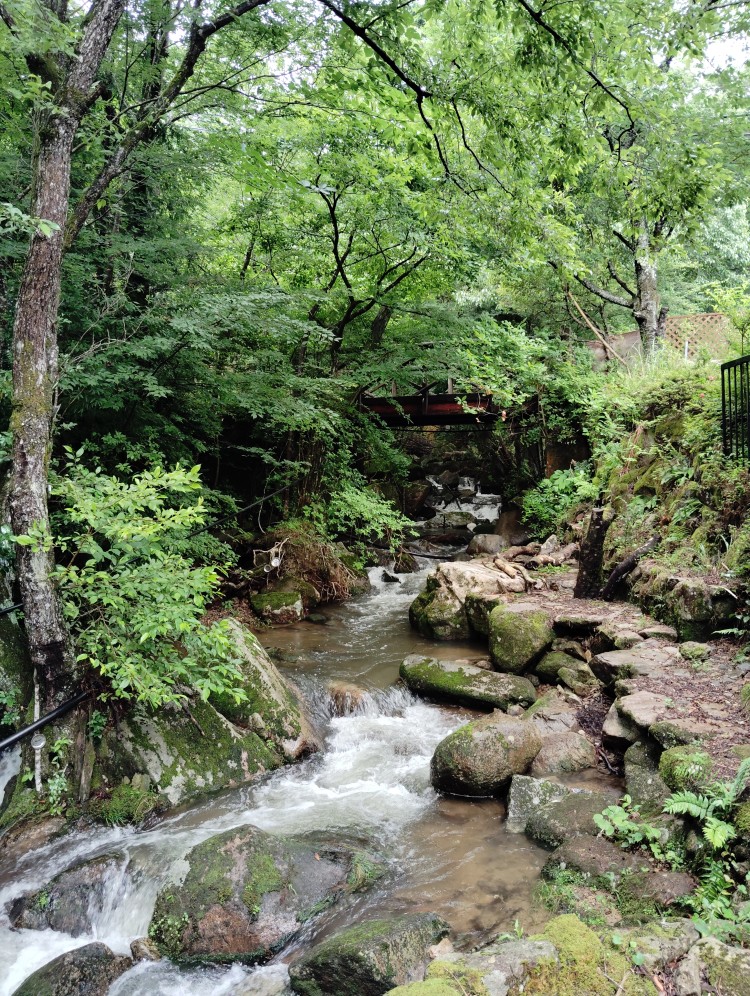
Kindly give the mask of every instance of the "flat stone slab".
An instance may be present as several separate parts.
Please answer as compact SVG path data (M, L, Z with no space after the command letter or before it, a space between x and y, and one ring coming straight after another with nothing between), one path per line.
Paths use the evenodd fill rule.
M651 623L638 630L639 634L646 639L656 639L676 642L678 638L677 630L672 626L661 623Z
M624 678L655 675L679 658L679 651L677 647L672 647L655 640L646 640L630 648L610 651L595 655L590 662L591 668L596 676L606 684L611 685L616 681Z
M622 716L644 730L648 730L652 725L665 719L672 715L673 700L669 697L646 691L637 691L616 700L616 705L618 712Z
M637 856L625 851L613 842L601 837L580 836L567 841L553 851L543 867L542 875L547 878L552 877L557 870L569 868L593 879L614 875L618 881L623 872L631 873L639 870L642 862Z
M520 676L494 672L468 664L426 658L419 655L411 655L404 660L400 668L400 676L410 689L417 694L475 708L507 710L511 704L529 705L537 699L535 689L529 680Z

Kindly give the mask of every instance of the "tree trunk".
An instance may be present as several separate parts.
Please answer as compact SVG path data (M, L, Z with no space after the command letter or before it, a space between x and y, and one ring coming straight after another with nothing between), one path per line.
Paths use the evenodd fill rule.
M656 255L651 248L648 230L645 221L642 225L635 252L635 271L637 295L633 305L633 313L640 331L641 341L646 355L652 355L656 345L663 334L666 321L667 309L660 306L660 297L658 292Z
M594 507L592 511L587 531L581 542L579 557L579 570L574 591L574 598L598 598L601 590L602 576L603 549L606 535L612 519L606 516L604 508Z
M17 565L32 664L39 675L45 709L52 706L71 692L74 675L73 658L52 573L54 564L48 510L48 472L58 373L57 318L60 294L64 230L68 207L72 148L77 122L61 112L51 112L39 124L35 169L36 185L33 198L33 216L56 223L59 229L48 237L35 233L31 242L16 305L13 354L13 410L11 420L13 436L13 464L10 501L12 527L16 535L32 535L38 538L32 545L18 546Z

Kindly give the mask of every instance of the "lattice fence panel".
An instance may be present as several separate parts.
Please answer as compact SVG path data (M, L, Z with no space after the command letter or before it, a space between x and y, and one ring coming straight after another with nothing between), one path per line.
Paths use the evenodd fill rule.
M727 316L719 313L706 313L689 315L671 315L666 318L665 339L679 350L684 352L687 341L689 355L694 356L702 348L707 349L711 355L715 355L723 352L728 344L730 324Z

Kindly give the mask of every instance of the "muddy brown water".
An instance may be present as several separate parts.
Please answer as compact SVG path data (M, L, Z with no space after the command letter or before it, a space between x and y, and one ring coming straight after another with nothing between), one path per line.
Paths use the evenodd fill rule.
M270 965L255 969L239 966L181 970L167 961L139 964L112 985L109 996L265 996L285 991L286 963L313 942L340 927L389 912L433 911L446 918L459 942L470 946L498 933L534 929L546 916L531 900L546 854L521 835L506 832L503 805L496 800L474 801L438 797L429 785L429 761L438 741L467 719L467 711L425 703L395 684L401 659L417 651L448 659L481 657L482 647L470 644L437 644L419 637L408 627L408 604L422 587L426 572L402 576L399 584L384 584L375 570L373 593L326 611L326 625L302 623L261 634L261 642L277 651L282 671L298 685L327 731L324 751L299 765L279 771L260 784L224 792L173 812L150 830L104 829L68 836L16 861L0 856L0 904L41 886L67 866L103 853L120 854L120 874L114 876L102 903L91 911L92 933L77 938L49 931L12 930L0 922L0 996L9 996L30 973L63 952L97 939L109 944L115 951L128 953L131 940L146 933L158 889L185 873L184 853L210 835L251 823L276 834L316 832L357 839L385 859L389 872L368 892L318 918ZM344 716L332 715L328 686L333 680L354 684L366 692L358 708Z

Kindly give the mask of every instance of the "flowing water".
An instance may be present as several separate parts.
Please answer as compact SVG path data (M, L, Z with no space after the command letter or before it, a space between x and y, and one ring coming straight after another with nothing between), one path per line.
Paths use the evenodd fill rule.
M95 939L127 954L131 940L146 934L157 893L164 884L185 875L185 852L211 835L249 823L278 834L318 831L354 838L385 856L390 871L371 892L354 898L345 909L333 909L304 930L303 935L272 964L254 969L241 966L180 970L167 961L138 964L112 985L109 996L268 996L282 991L287 972L284 962L312 940L340 926L386 912L433 911L443 916L468 944L513 927L517 918L526 929L542 919L529 900L545 855L522 835L507 834L499 801L475 802L439 798L429 786L429 761L437 743L467 718L465 711L426 704L395 684L401 660L409 653L425 651L445 658L480 657L482 648L465 644L433 644L409 630L407 606L423 585L425 572L401 576L401 583L384 584L380 569L373 569L374 590L370 595L326 611L327 625L305 623L273 631L262 641L280 651L282 670L297 683L327 726L325 750L299 765L277 772L259 784L225 792L171 813L148 831L100 828L59 839L14 861L0 851L0 911L16 896L39 889L56 874L79 861L110 853L120 859L102 901L91 908L92 933L78 937L50 931L12 930L6 920L0 921L0 996L9 996L30 973L60 954ZM366 692L346 716L332 715L329 682L346 682ZM1 778L13 759L2 762Z

